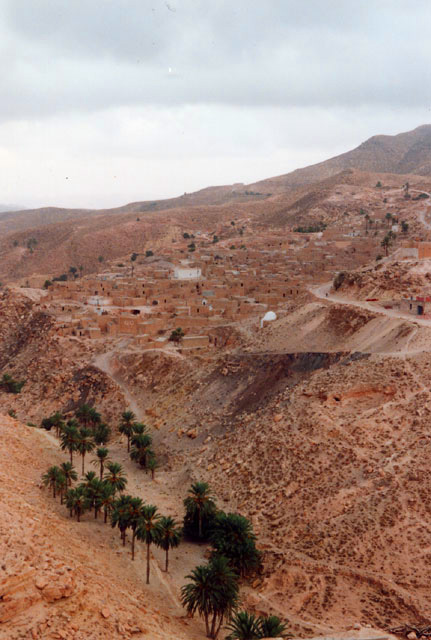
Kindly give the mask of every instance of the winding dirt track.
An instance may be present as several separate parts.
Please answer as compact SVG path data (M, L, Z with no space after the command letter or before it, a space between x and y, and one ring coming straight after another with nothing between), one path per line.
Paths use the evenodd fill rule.
M392 318L397 318L415 325L415 326L419 325L431 327L431 319L424 319L396 310L384 308L365 301L355 300L334 294L330 292L332 286L332 282L331 282L315 287L310 287L309 291L316 297L323 300L339 304L357 307L363 309Z

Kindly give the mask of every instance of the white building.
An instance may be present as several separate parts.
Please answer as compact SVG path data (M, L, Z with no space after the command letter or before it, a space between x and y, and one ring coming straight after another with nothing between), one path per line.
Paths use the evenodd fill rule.
M179 280L189 280L198 279L202 277L202 272L200 268L189 268L175 267L173 277Z

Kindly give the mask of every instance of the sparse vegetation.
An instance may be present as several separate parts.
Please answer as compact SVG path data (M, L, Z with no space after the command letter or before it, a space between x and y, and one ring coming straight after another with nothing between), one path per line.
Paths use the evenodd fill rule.
M8 393L19 394L25 384L25 380L23 381L18 381L13 378L9 373L5 373L0 380L0 389Z
M180 343L182 340L185 334L181 327L179 327L172 331L170 335L169 340L176 343Z
M342 285L344 281L346 276L346 272L340 272L338 273L337 273L333 281L333 288L337 291Z
M326 222L325 224L322 220L320 222L306 226L299 226L295 228L294 227L294 232L301 233L312 233L323 232L327 227Z

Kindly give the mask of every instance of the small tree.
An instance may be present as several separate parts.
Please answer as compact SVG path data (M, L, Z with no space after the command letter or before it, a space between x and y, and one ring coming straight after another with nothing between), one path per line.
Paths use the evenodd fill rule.
M79 433L76 421L72 420L67 422L67 424L62 430L60 437L60 446L61 450L69 452L70 456L70 463L73 464L73 453L78 451Z
M84 475L85 455L88 453L92 452L95 447L95 443L93 439L92 434L90 430L83 427L78 432L77 450L80 454L82 459L82 475Z
M376 183L376 188L381 188L382 186L382 184L380 180Z
M4 373L0 382L0 389L2 389L8 393L16 394L20 393L26 381L18 381L14 379L10 374Z
M256 539L251 522L245 517L235 513L231 513L227 514L220 510L215 516L210 536L210 540L215 550L215 553L226 557L230 563L241 576L245 576L251 571L258 569L261 564L261 555L255 546Z
M196 482L190 487L188 495L183 502L186 509L186 513L184 519L184 528L188 535L195 537L197 533L198 539L202 540L204 536L208 534L208 520L212 522L216 510L216 506L209 485L205 482ZM195 528L196 518L197 520L197 532Z
M159 466L159 464L155 456L153 455L151 456L150 456L147 462L147 468L151 473L151 479L154 480L155 474L155 472Z
M181 327L176 328L178 329L173 330L168 340L176 343L180 343L185 335L184 332Z
M166 553L165 562L165 571L168 572L169 562L169 550L179 546L182 536L182 530L172 517L168 516L169 517L162 517L160 521L160 535L157 541L157 545L163 549Z
M104 468L107 462L109 462L109 453L108 449L103 447L99 447L96 451L97 458L92 461L92 465L99 466L99 475L101 481L103 477Z
M158 542L161 532L161 528L160 521L161 517L156 506L150 504L142 506L141 515L136 531L136 535L138 539L146 543L147 549L147 558L146 583L149 584L150 574L150 545Z
M85 511L89 509L89 502L84 485L80 484L75 489L69 489L66 493L66 505L69 509L72 516L73 512L76 516L78 522L80 522L81 517Z
M69 462L64 462L60 465L60 469L62 473L66 479L67 485L69 487L71 487L73 481L75 481L78 479L78 475L75 469L71 463Z
M136 260L138 256L138 254L134 252L131 256L130 258L131 262L131 269L132 273L131 274L133 278L134 272L134 263Z
M61 475L63 475L60 468L57 466L50 466L47 471L42 477L42 481L44 485L52 488L54 498L56 497L57 485L58 480Z
M146 433L138 433L133 436L131 440L131 445L130 458L134 461L138 463L142 468L146 468L148 460L154 455L151 448L152 444L152 439L150 435Z
M405 221L402 221L401 224L401 229L403 233L407 233L409 228L409 224Z
M123 471L121 464L115 462L111 462L106 465L106 467L108 470L104 478L107 484L113 488L114 493L124 491L127 484L127 479Z
M123 412L121 416L121 421L119 425L119 431L121 434L126 436L127 440L127 451L130 452L130 439L133 433L133 427L136 417L133 411L129 410Z
M193 616L196 612L204 618L206 629L206 636L213 639L217 638L222 624L225 617L229 618L238 605L239 597L239 590L237 576L229 566L226 559L221 557L216 557L207 564L198 566L186 577L191 582L181 587L181 601L189 615Z
M227 626L226 629L231 632L227 637L226 640L257 640L263 637L260 634L259 618L256 616L245 611L241 611L234 614Z
M125 546L126 540L126 534L127 528L129 528L131 523L130 506L130 502L133 496L127 495L120 495L114 502L111 514L111 525L113 528L118 527L123 546Z

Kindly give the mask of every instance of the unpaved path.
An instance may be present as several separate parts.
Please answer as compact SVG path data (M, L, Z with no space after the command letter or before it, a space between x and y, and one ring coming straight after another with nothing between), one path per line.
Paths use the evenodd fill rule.
M415 325L419 325L431 327L431 319L425 319L415 316L414 317L407 313L392 309L386 309L382 307L376 306L369 302L357 300L353 300L349 298L331 293L332 282L331 282L315 287L310 287L309 290L314 296L323 300L329 301L334 303L352 306L367 310L378 314L387 316L391 318L397 318Z
M425 208L424 210L419 212L419 219L420 221L426 229L431 230L431 223L427 222L425 219L425 215L427 214L427 210ZM427 195L431 198L431 194L426 192L422 190L411 189L410 191L419 193L423 193ZM431 203L429 206L431 207Z
M140 469L130 458L127 452L127 445L125 441L113 441L108 444L111 459L121 463L128 478L127 493L132 495L141 497L145 503L157 505L161 514L173 516L177 521L182 522L184 514L183 503L187 487L183 472L168 472L161 470L156 472L155 479L151 481L151 475ZM161 589L161 595L168 598L173 605L176 613L184 613L179 601L180 588L186 582L185 577L194 567L205 562L204 554L206 546L182 542L180 548L170 552L169 573L164 572L165 560L165 552L155 547L152 551L151 569L152 575L150 588ZM113 379L123 392L129 408L133 411L139 421L144 421L144 415L136 400L115 370L112 361L115 356L115 351L98 355L93 361L93 365L100 369ZM136 565L142 564L142 576L146 567L143 546L137 543L137 547L142 547L142 552L138 550L135 561Z

